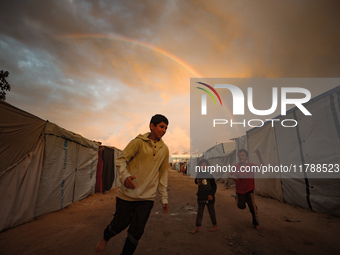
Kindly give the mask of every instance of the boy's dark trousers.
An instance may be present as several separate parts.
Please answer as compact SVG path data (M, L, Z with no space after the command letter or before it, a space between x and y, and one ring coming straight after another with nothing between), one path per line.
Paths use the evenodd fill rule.
M245 194L236 193L236 199L238 208L243 209L247 208L246 207L246 202L248 205L248 207L252 215L252 222L254 226L255 226L259 225L257 209L257 207L255 203L255 199L253 189Z
M203 216L205 206L206 204L209 212L209 213L212 224L215 225L217 224L216 219L215 209L214 206L214 202L210 202L208 203L198 203L198 208L196 220L196 227L201 227L201 224Z
M138 244L139 239L140 239L144 232L144 229L149 217L152 208L153 208L154 201L129 201L123 200L117 197L116 210L113 220L111 222L104 231L104 238L107 242L111 237L113 237L118 234L122 231L129 225L128 234L123 248L122 255L129 255L133 254Z

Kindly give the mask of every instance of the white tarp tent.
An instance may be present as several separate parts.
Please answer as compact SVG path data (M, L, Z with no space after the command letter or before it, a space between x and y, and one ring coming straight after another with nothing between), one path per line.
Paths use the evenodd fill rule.
M7 228L21 224L34 218L34 210L37 198L40 178L42 170L45 142L43 135L43 131L46 124L45 121L33 115L23 111L7 103L0 100L0 192L1 196L0 201L0 231Z
M248 133L247 138L249 161L250 162L260 165L260 162L255 152L257 150L259 150L266 165L270 164L270 165L274 166L278 165L278 158L276 144L276 139L274 129L270 125L266 125L260 128ZM266 197L274 198L278 200L282 200L283 198L281 183L281 178L280 173L268 173L264 176L260 173L255 173L255 181L256 193Z
M12 227L16 226L33 219L35 215L34 216L35 205L37 200L40 178L42 170L44 150L44 140L41 138L31 152L30 152L16 164L8 168L0 173L0 192L1 196L0 203L0 231Z
M90 141L78 135L63 129L52 123L48 122L45 129L45 135L46 141L44 167L42 173L35 213L38 216L53 211L61 209L71 204L72 202L81 200L94 192L96 180L96 170L98 158L98 152L99 144Z
M63 129L52 123L47 122L33 115L19 109L7 103L0 101L0 191L2 195L0 201L0 231L27 222L39 215L63 208L73 202L84 198L94 192L97 161L99 144Z
M331 165L340 164L340 86L339 86L315 98L305 105L308 111L312 112L312 116L306 116L295 108L290 111L286 118L291 118L298 121L298 125L288 132L279 125L275 125L277 140L279 160L280 164L292 164L296 165L313 164L324 164ZM299 179L293 178L282 178L283 196L286 202L308 208L317 212L326 212L340 217L340 173L334 173L328 172L325 179L325 175L316 178L306 174L301 174Z
M333 166L340 163L340 86L339 86L311 100L304 105L313 116L305 116L299 109L294 108L289 111L286 116L279 116L279 120L288 119L295 119L299 124L295 127L283 127L279 122L275 122L274 128L269 124L263 126L263 127L250 130L247 133L249 157L249 161L256 163L258 160L254 152L257 148L261 151L265 164L289 166L292 165L298 166L306 164L325 164L328 166ZM256 178L256 193L278 199L283 198L285 202L307 208L316 212L322 212L340 216L340 172L334 172L321 175L297 173L291 174L285 173L269 174L265 175L266 179Z

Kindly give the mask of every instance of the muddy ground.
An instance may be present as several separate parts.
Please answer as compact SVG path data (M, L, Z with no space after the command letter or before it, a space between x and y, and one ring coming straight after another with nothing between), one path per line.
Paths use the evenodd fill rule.
M215 205L219 230L212 232L207 231L211 226L207 208L204 214L201 231L193 235L188 232L195 227L195 222L197 206L196 201L196 186L190 177L169 169L169 201L170 211L166 216L161 213L161 205L157 202L153 209L144 233L135 254L173 255L178 254L295 254L340 254L340 218L324 214L320 214L268 198L256 196L256 200L259 210L259 219L262 227L261 231L255 230L251 223L251 216L248 209L241 210L236 207L235 200L231 195L236 193L234 188L225 189L224 185L219 182ZM117 188L105 194L97 193L62 210L41 216L33 221L0 233L0 255L37 254L59 255L64 254L95 254L94 248L104 229L111 219L115 208L115 197ZM120 254L126 235L126 230L110 241L104 254Z

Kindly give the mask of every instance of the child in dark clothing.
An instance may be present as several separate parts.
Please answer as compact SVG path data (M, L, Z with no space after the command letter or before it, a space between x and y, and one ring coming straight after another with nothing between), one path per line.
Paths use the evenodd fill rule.
M207 206L213 227L208 231L214 231L218 229L216 218L214 205L215 203L215 195L217 187L214 177L208 172L203 173L199 172L196 177L195 182L198 186L197 197L198 208L196 220L196 228L191 231L190 233L194 234L198 232L202 221L205 205ZM206 169L209 164L207 160L204 159L199 162L200 169Z

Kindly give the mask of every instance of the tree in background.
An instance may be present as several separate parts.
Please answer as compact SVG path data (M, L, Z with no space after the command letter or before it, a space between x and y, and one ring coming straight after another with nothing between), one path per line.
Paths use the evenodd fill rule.
M0 73L0 90L1 88L0 95L0 100L6 101L6 92L4 91L10 91L11 88L9 83L7 82L6 78L8 78L10 72L1 70Z

